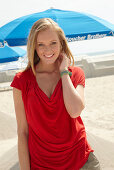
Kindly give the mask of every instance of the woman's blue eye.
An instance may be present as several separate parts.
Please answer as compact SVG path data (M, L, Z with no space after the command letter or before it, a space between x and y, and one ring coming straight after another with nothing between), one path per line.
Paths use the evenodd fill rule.
M40 47L44 45L42 44L38 44L39 47L40 45Z
M58 42L53 42L50 44L54 45Z

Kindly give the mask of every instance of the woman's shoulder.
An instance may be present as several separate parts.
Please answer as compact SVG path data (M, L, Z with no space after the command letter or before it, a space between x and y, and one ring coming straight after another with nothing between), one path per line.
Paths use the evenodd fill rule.
M22 70L18 72L17 72L15 76L19 78L23 78L24 76L24 78L28 76L30 76L31 68L30 68L26 70Z
M16 73L10 86L13 87L15 87L19 89L24 89L22 88L26 85L24 84L28 82L27 81L33 78L32 73L31 67L30 69L24 70L25 71L20 71L17 73Z
M71 79L75 87L79 84L83 85L85 88L85 75L83 69L79 67L75 66L70 66L69 69L70 72L71 70L72 74Z
M78 76L83 75L84 75L84 72L82 68L77 66L69 66L69 71L71 71L73 75L75 74L76 75L80 75Z

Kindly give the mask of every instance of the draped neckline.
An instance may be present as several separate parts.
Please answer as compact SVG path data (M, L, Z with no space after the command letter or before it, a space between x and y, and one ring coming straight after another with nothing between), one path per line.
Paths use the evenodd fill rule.
M35 76L33 73L32 69L31 68L31 72L35 82L36 86L42 95L45 99L45 100L49 101L49 102L53 100L58 89L60 85L62 85L61 77L60 79L59 79L50 97L48 97L46 93L40 88Z

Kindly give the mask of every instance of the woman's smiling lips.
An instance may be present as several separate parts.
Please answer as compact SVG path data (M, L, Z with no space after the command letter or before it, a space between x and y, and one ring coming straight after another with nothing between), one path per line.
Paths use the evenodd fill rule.
M46 58L50 58L53 57L54 54L50 55L45 55Z

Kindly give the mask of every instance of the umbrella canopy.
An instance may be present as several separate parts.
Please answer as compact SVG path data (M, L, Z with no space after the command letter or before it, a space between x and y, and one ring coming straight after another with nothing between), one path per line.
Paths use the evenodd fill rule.
M17 61L19 57L21 57L25 55L26 53L26 51L18 47L10 47L7 45L3 46L5 47L0 48L0 63L10 62L13 61Z
M27 38L30 30L34 22L41 18L51 18L56 22L59 24L59 25L64 31L68 41L84 40L89 39L101 38L107 36L112 36L114 32L114 25L102 19L92 15L86 13L82 13L73 11L69 11L56 9L48 9L48 10L41 12L28 15L21 17L12 21L5 25L0 28L0 40L1 46L5 40L11 46L17 46L26 45L27 43Z

